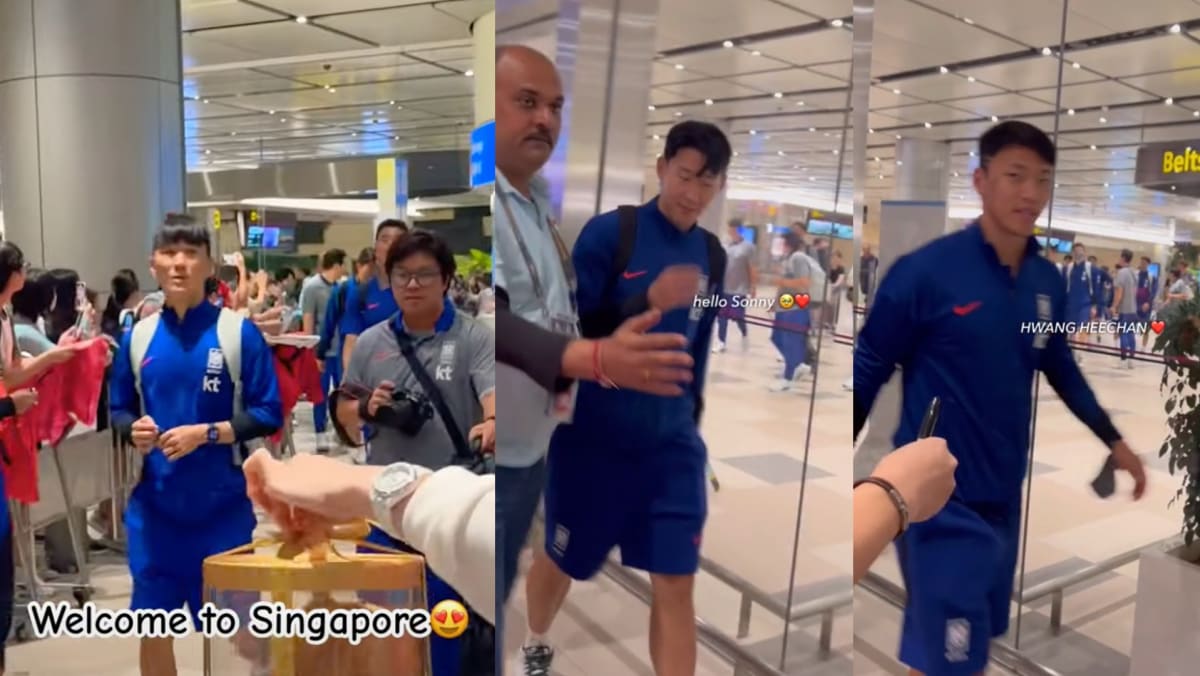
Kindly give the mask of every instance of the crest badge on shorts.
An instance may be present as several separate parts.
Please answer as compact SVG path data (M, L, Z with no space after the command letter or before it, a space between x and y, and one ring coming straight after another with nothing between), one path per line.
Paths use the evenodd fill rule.
M945 657L948 662L959 663L967 661L970 652L971 630L970 624L966 619L959 618L948 620L946 625L945 640Z

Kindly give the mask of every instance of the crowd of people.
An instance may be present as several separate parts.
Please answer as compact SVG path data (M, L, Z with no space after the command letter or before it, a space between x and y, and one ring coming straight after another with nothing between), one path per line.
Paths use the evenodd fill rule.
M83 371L102 394L93 416L79 416L81 430L113 427L116 435L144 458L124 516L133 609L200 610L204 557L249 543L257 521L252 502L267 510L291 540L304 543L319 539L342 520L370 518L380 525L371 542L425 555L430 604L452 597L474 608L473 629L461 640L432 639L432 674L455 676L468 664L493 662L488 620L493 616L493 481L486 458L495 450L494 331L474 316L489 308L482 278L462 279L448 244L440 236L391 219L378 224L374 243L352 260L339 248L323 252L315 275L303 270L249 271L241 254L229 255L219 264L208 229L184 215L169 215L155 232L147 286L134 270L120 270L112 277L105 302L72 271L30 268L16 243L0 242L0 307L0 354L3 358L0 418L19 423L37 411L44 374L79 359L87 347L101 341L108 357L98 370ZM311 360L322 381L313 408L318 447L285 460L266 450L264 441L286 427L288 371L277 357L280 344L295 344L295 337L311 337ZM172 639L143 637L138 660L143 674L176 674ZM44 537L49 565L65 573L76 564L66 522L50 527ZM10 566L0 568L0 630L6 636L13 608L14 573ZM331 455L330 422L345 446L363 446L356 464ZM97 539L112 531L109 505L98 505L88 521ZM11 554L12 528L4 509L4 550ZM12 498L15 472L5 467L6 493ZM267 654L242 654L261 663Z

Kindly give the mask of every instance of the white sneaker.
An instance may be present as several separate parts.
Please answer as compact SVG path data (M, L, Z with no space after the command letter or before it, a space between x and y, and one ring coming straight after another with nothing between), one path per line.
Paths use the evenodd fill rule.
M768 387L769 391L779 393L790 391L792 388L792 383L789 381L781 378Z
M719 340L715 340L712 349L712 353L717 354L725 352L726 348L725 343Z
M1134 360L1132 359L1128 359L1126 368L1129 370L1133 370L1134 368Z
M316 434L316 452L319 454L329 454L331 445L329 432L321 432Z
M784 358L781 356L776 356L775 361L778 363L782 363L784 362Z
M800 364L794 373L793 378L794 381L798 381L811 374L812 372L812 367L807 364Z
M853 391L853 378L851 377L846 380L842 385L842 389L845 391Z

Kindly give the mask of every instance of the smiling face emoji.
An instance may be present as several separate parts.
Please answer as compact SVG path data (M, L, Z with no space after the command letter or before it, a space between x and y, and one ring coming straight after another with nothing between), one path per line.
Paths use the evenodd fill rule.
M469 623L468 613L462 604L453 600L444 600L434 606L430 614L431 628L434 634L445 639L453 639L463 635Z
M795 305L794 297L790 294L782 294L779 299L778 303L780 308L787 310L791 309Z

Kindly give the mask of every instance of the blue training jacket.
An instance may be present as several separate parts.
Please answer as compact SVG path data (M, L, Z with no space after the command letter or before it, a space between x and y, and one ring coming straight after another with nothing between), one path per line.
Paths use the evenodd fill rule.
M666 267L676 264L699 265L705 277L702 286L719 295L724 280L711 280L707 233L697 225L682 233L659 212L657 198L637 208L638 224L636 244L628 266L613 283L613 270L620 246L619 216L616 211L597 215L586 224L574 246L573 261L578 280L577 303L581 317L626 305L632 298L645 295L653 282ZM683 308L666 313L652 332L678 333L689 337L688 351L695 360L693 381L681 397L661 397L627 390L607 389L594 382L580 382L572 427L594 439L604 438L624 447L654 448L657 440L679 435L681 429L693 433L696 428L699 398L703 391L707 359L717 309Z
M1022 331L1022 323L1065 321L1066 293L1063 279L1053 264L1040 256L1037 242L1032 237L1016 278L1000 261L976 222L963 230L935 240L896 261L880 285L854 350L855 433L897 365L902 370L903 400L900 424L893 439L897 448L914 440L933 396L942 398L941 415L933 435L944 438L959 462L956 495L966 502L1020 504L1021 486L1027 467L1035 370L1041 370L1071 412L1108 445L1121 438L1077 367L1065 334Z
M351 335L358 336L369 328L390 318L400 310L390 286L380 286L377 278L373 277L367 282L368 286L364 297L357 283L348 288L344 311L339 328L343 337Z
M230 421L234 414L233 385L221 354L217 333L218 307L204 301L180 319L171 308L164 308L140 369L146 412L164 433L178 426ZM154 507L183 522L205 521L237 497L245 498L245 480L241 467L234 463L233 449L228 445L206 444L178 460L170 462L158 447L145 457L141 480L134 494L149 501ZM241 328L241 378L243 411L264 427L279 429L282 425L282 406L271 349L254 323L246 319ZM130 362L131 331L122 336L119 354L113 363L110 395L114 423L127 426L143 415Z

